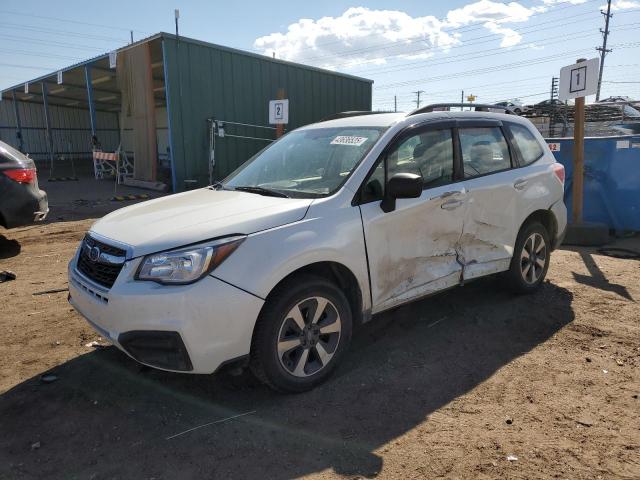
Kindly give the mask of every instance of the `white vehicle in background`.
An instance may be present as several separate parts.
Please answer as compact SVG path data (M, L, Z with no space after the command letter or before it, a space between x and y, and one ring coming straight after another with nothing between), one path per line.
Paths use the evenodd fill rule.
M560 244L567 223L563 196L564 168L556 162L543 138L529 121L513 115L483 112L431 112L427 106L409 115L398 113L341 116L292 131L266 148L217 185L128 206L104 217L93 225L68 266L70 302L101 335L142 364L170 371L210 374L227 365L248 365L257 377L277 390L295 392L311 389L326 379L347 352L354 324L368 321L372 315L483 276L501 273L516 292L534 292L545 278L552 250Z
M524 105L522 102L517 99L510 101L504 101L496 103L495 105L508 109L514 113L518 115L529 111L530 109L529 107Z

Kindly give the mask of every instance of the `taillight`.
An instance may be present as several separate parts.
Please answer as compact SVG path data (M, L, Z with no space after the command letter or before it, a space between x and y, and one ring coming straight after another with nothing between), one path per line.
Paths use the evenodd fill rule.
M13 169L2 171L6 176L19 183L23 183L30 184L34 183L36 179L36 168L29 168L27 169Z
M564 185L565 179L565 169L563 165L559 163L554 163L553 165L553 169L556 176L563 185Z

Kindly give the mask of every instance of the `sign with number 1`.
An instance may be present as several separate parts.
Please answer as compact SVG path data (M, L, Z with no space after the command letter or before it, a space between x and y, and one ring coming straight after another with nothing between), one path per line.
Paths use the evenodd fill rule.
M558 95L558 99L563 101L595 94L597 89L597 84L599 69L599 58L595 58L564 67L560 70L560 78Z

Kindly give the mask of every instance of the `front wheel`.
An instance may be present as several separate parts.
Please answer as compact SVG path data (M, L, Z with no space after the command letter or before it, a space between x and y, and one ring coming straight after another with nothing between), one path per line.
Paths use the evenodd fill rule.
M340 289L332 283L323 278L309 275L302 275L291 279L279 287L268 299L257 323L253 338L250 365L252 371L257 378L276 390L288 392L302 392L313 388L327 379L339 362L350 342L352 330L352 316L348 301Z
M550 246L549 235L545 227L541 224L537 222L532 222L524 226L519 233L516 242L510 268L506 273L508 284L510 288L518 293L530 293L536 290L540 286L544 279L548 270L550 257Z

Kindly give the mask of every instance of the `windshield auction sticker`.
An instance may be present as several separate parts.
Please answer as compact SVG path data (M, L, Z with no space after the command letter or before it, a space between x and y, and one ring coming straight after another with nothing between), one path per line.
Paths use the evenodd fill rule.
M367 137L351 136L336 136L331 142L332 145L345 145L360 146L368 139Z

